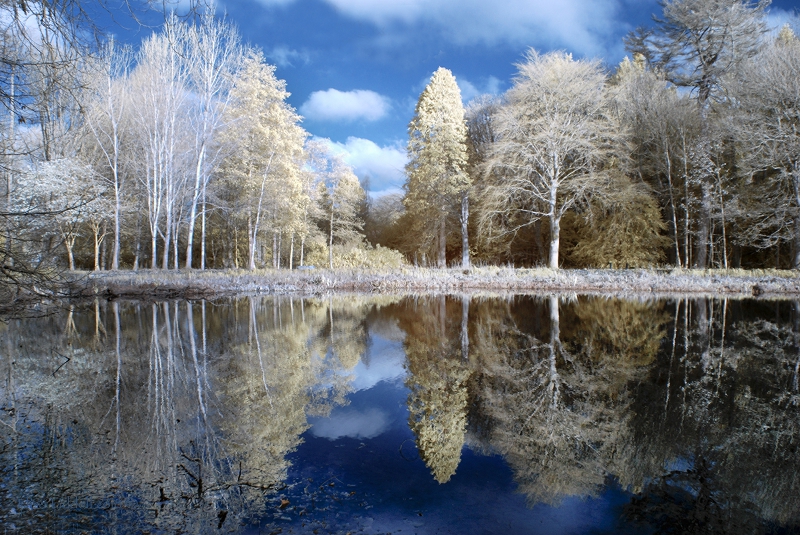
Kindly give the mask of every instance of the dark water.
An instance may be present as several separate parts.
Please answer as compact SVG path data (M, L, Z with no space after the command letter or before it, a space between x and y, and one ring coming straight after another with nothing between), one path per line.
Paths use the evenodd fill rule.
M221 302L95 303L39 318L0 323L0 533L505 533L800 533L800 409L798 402L800 304L787 301L681 300L644 301L583 297L564 299L532 296L492 299L443 297L407 298L338 297L319 299L244 298Z

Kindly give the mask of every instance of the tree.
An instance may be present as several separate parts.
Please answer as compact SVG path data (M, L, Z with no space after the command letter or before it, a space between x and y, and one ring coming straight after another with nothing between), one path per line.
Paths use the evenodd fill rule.
M86 116L86 124L91 132L97 148L101 154L103 165L110 175L109 180L114 192L114 239L111 268L115 270L119 268L121 221L123 208L122 203L125 176L121 169L123 153L122 143L126 126L126 103L130 100L125 91L132 53L129 47L121 47L111 40L105 47L96 65L98 71L95 84L89 90L90 98Z
M205 268L205 246L206 200L208 184L214 169L219 162L218 151L214 150L215 135L224 127L223 122L232 84L241 68L244 57L244 50L240 43L240 37L232 25L215 19L213 12L203 15L200 25L191 26L186 35L185 52L187 57L189 74L189 84L196 100L192 110L192 126L195 134L194 163L194 175L189 204L189 212L187 226L188 233L187 240L185 266L190 269L192 265L195 226L198 204L201 204L201 243L200 270Z
M559 51L542 55L530 49L525 62L517 65L519 72L502 108L497 113L497 140L492 146L488 171L495 174L496 183L487 187L482 223L483 228L500 228L502 233L514 233L544 218L550 223L549 267L558 269L561 219L566 212L592 195L602 192L606 185L603 166L613 160L615 146L613 142L620 133L609 114L604 87L606 77L597 61L576 61L568 54Z
M621 121L627 126L630 132L632 173L640 176L653 190L666 214L672 236L671 257L679 267L689 266L690 254L689 242L692 225L690 181L692 162L692 147L696 146L701 130L695 103L689 97L679 95L675 88L669 86L662 73L655 72L647 66L644 56L635 54L633 62L626 57L610 80L615 99L615 105Z
M744 63L731 79L731 91L735 104L733 122L742 144L742 167L745 174L745 186L740 200L744 209L740 217L745 241L759 248L772 246L785 239L793 246L792 269L800 269L800 41L787 26L776 41L767 45L755 56Z
M187 176L186 171L189 166L186 160L189 138L186 118L188 89L186 63L174 48L186 29L177 19L173 18L165 24L163 33L151 36L143 45L140 51L136 68L131 76L132 94L134 98L131 107L134 112L136 147L140 161L139 180L146 193L148 220L151 237L151 268L157 267L157 244L159 236L163 238L162 269L168 269L170 245L174 250L174 262L177 269L177 228L180 221L177 213Z
M469 244L467 227L469 211L469 201L468 197L470 182L467 172L466 127L460 93L455 78L448 69L438 68L416 104L415 115L409 125L409 139L408 146L409 162L406 167L407 175L405 205L410 217L421 223L423 234L421 241L423 245L435 244L438 268L446 267L446 255L447 235L446 222L456 200L460 202L462 246L462 266L467 267L469 263Z
M364 222L359 213L366 196L366 194L352 168L348 165L338 156L330 154L323 143L310 143L309 148L312 153L312 163L315 167L318 177L320 191L318 197L321 207L321 212L325 214L328 233L328 260L330 269L334 268L334 239L343 244L356 244L362 240L362 231Z
M300 214L295 202L302 197L303 189L300 178L306 132L298 125L300 118L284 100L290 95L285 88L285 82L276 78L274 74L275 67L266 64L261 55L253 53L246 59L240 75L231 91L231 102L227 108L225 142L236 146L223 163L223 171L234 194L234 201L239 209L244 208L247 218L248 250L248 268L256 268L256 250L263 221L267 217L273 236L273 267L279 267L279 237L283 229L290 229Z
M611 177L610 191L603 199L602 203L592 202L582 215L575 214L571 227L577 239L576 244L566 252L567 259L573 266L603 268L610 265L618 268L629 267L651 267L664 261L664 249L672 242L662 234L666 229L656 200L647 185L634 182L625 175Z
M749 0L664 0L661 4L663 8L663 18L654 17L656 29L639 28L625 38L627 48L633 53L642 54L650 64L666 74L670 81L680 87L689 87L696 91L699 105L704 107L709 98L721 97L721 81L723 74L735 69L739 63L754 55L758 51L760 38L765 32L764 13L772 0L760 0L756 2Z
M58 159L47 162L41 162L34 168L18 177L20 191L17 201L17 208L21 213L32 210L38 210L42 213L36 220L36 231L40 239L46 240L49 234L56 231L67 252L69 269L75 270L74 253L74 244L87 224L95 223L96 231L110 209L103 195L103 184L90 167L75 159ZM97 268L98 261L96 253L95 265Z
M701 121L701 134L690 149L695 163L691 176L694 187L685 189L697 198L695 202L698 210L694 259L693 265L702 268L707 267L711 250L712 221L717 202L724 204L723 192L726 175L732 166L725 158L725 140L721 139L714 116L710 112L712 103L727 100L723 82L723 74L737 69L740 64L757 53L761 39L766 30L764 15L771 0L760 0L756 3L747 0L667 0L662 3L663 18L654 17L656 29L638 29L626 38L626 47L635 54L641 54L655 68L664 73L667 79L678 87L690 88L696 98ZM727 265L727 259L723 258L723 264Z

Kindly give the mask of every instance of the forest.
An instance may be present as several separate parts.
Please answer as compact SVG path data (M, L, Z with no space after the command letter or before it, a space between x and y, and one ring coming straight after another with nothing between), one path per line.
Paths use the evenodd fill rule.
M573 58L568 52L526 52L508 91L501 95L484 95L464 104L452 72L442 67L433 74L409 122L405 192L371 199L344 159L303 129L300 115L287 103L288 89L260 50L244 43L232 24L211 12L190 17L167 16L164 24L135 49L84 30L88 22L68 4L2 2L0 161L3 197L0 203L0 278L9 282L48 270L88 270L330 267L391 268L405 263L422 266L491 265L609 268L672 266L684 268L800 268L800 41L788 24L777 33L766 25L768 1L714 0L667 0L651 26L631 32L624 42L630 55L612 69L597 60Z

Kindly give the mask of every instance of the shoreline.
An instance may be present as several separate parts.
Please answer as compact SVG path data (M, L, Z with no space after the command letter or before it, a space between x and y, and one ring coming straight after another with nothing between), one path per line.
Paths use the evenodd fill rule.
M314 295L338 293L380 294L449 293L470 294L493 293L557 293L623 295L649 297L687 296L781 298L800 297L800 271L643 269L615 270L552 270L543 268L478 267L465 270L459 268L437 269L405 267L390 271L331 270L192 270L159 270L79 272L68 275L68 295L76 297L101 297L109 299L202 299L234 295Z

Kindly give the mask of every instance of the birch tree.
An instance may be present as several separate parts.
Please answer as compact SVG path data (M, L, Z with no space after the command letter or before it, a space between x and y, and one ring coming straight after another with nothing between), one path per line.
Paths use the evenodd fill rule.
M200 269L204 269L206 262L205 254L206 202L208 184L213 171L219 163L219 149L214 144L216 136L224 126L225 111L230 99L230 88L241 67L244 57L244 51L238 34L231 24L217 20L211 13L203 16L201 24L188 28L185 43L190 89L194 96L191 121L195 136L195 144L193 156L193 177L189 205L185 267L192 268L195 227L199 204L201 221L201 236Z
M109 175L109 181L114 194L113 217L113 245L111 268L115 270L119 268L121 221L123 208L122 201L125 184L122 168L123 149L122 144L126 126L126 104L130 100L126 88L132 53L131 49L117 44L112 39L105 47L96 66L96 82L90 89L90 99L86 115L86 124L91 133L102 160L103 164Z
M488 168L496 177L496 183L486 188L485 210L482 216L482 228L512 234L543 219L550 223L549 267L558 270L561 219L567 211L594 194L602 192L605 186L603 167L614 156L612 140L619 134L619 129L609 117L604 89L606 78L597 61L576 61L568 54L559 51L542 55L530 49L524 62L517 65L519 70L514 85L506 94L506 102L496 115L497 140L492 146Z
M145 42L140 50L137 67L131 76L132 102L136 132L138 159L143 168L139 172L139 179L146 193L148 217L151 239L151 268L157 267L157 244L159 236L163 238L162 267L166 270L169 266L169 250L171 245L177 254L177 219L175 211L178 205L186 175L188 147L186 116L187 76L186 67L173 45L178 42L178 33L186 30L174 17L164 26L164 33L153 36Z
M409 131L407 175L405 205L410 217L422 224L424 235L422 239L424 245L434 244L438 268L446 267L447 220L455 202L459 203L462 241L462 266L467 267L469 263L469 244L467 227L469 212L469 196L470 180L467 171L467 132L460 92L454 76L448 69L439 68L433 75L428 85L420 96L415 111L415 115L409 125Z

